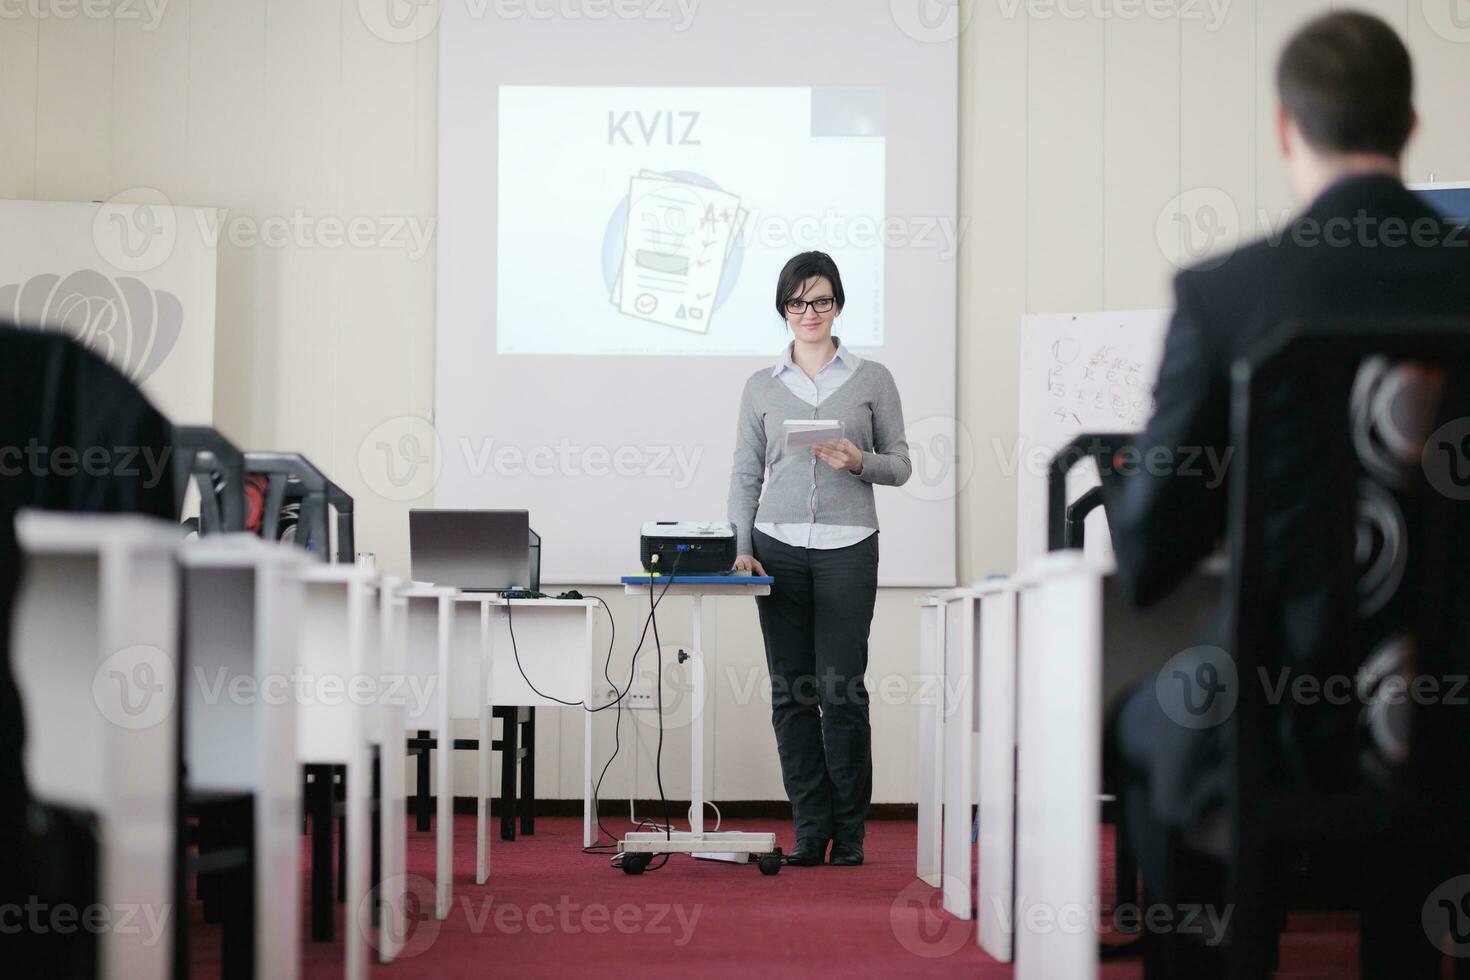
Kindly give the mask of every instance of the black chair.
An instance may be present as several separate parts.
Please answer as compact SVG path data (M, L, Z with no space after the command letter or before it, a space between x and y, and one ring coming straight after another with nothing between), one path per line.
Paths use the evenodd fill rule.
M223 978L248 977L254 974L254 870L253 795L246 793L201 792L185 786L182 802L184 814L180 826L181 841L194 845L192 854L185 847L178 858L181 875L194 880L206 923L221 923L221 961ZM216 430L207 426L175 426L173 430L175 503L180 510L190 481L194 483L200 495L200 516L185 523L201 534L240 532L245 529L244 454ZM188 975L187 917L181 917L178 927L183 954L176 959L176 976Z
M182 855L183 872L194 879L204 922L221 924L220 962L222 979L254 977L255 897L254 795L249 793L214 793L189 789L186 796L189 819L180 843L195 845L195 852ZM188 955L176 959L175 977L190 975ZM181 921L176 927L184 938L183 948L188 950L187 925Z
M501 737L492 740L491 751L501 752L500 836L503 841L516 840L516 817L520 818L521 834L534 835L534 809L535 709L531 707L500 706L493 709L492 718L501 722ZM438 740L424 729L406 741L409 753L416 756L415 793L409 800L414 815L416 832L429 832L434 803L430 795L430 752L438 749ZM479 749L479 740L472 738L456 738L453 742L454 751L472 751Z
M174 426L173 431L174 459L175 510L181 510L188 485L193 480L200 494L200 513L195 530L202 534L243 531L245 527L244 507L245 455L213 428L206 426Z
M1235 773L1224 833L1213 845L1201 836L1171 842L1180 862L1211 855L1224 860L1225 899L1233 911L1223 969L1229 977L1264 977L1276 968L1278 935L1285 918L1280 859L1288 846L1337 842L1360 856L1360 971L1370 977L1440 976L1441 958L1421 919L1436 884L1469 870L1470 796L1465 710L1449 704L1390 704L1393 678L1437 677L1442 691L1465 672L1465 601L1470 574L1462 547L1470 540L1470 506L1434 476L1441 449L1462 454L1463 444L1425 447L1425 439L1448 419L1470 416L1470 321L1297 323L1286 327L1234 366L1230 440L1235 449L1229 504L1231 644L1240 688L1227 741ZM1318 587L1313 640L1304 640L1303 605L1279 583L1285 548L1267 554L1267 518L1281 524L1282 495L1295 489L1312 507L1293 516L1322 573L1299 583ZM1344 706L1274 703L1259 671L1273 677L1287 663L1299 674L1349 675L1356 695ZM1169 937L1146 964L1149 975L1171 975L1183 940ZM1310 472L1319 487L1342 487L1312 499L1301 474ZM1302 652L1329 651L1331 662L1302 665ZM1268 434L1274 453L1264 456L1259 449Z
M355 560L354 517L353 499L300 453L251 451L244 454L244 474L265 476L266 490L259 535L268 540L289 540L325 563L352 564ZM311 831L310 934L313 941L332 941L334 934L333 896L339 901L345 899L345 767L326 765L303 766L303 832ZM338 883L333 889L333 822L338 825ZM372 769L374 788L370 810L374 815L381 802L377 789L378 759L374 757ZM378 848L373 847L372 883L379 881ZM296 513L294 526L281 516L290 507ZM333 511L336 515L335 528L330 517ZM377 821L373 820L373 832L377 834Z
M353 499L301 454L251 451L245 454L246 473L264 475L267 479L266 497L262 515L261 536L269 540L282 540L283 533L324 562L351 563L355 561ZM282 512L289 504L297 504L297 522L292 533L283 525ZM336 514L335 543L329 518L329 506Z

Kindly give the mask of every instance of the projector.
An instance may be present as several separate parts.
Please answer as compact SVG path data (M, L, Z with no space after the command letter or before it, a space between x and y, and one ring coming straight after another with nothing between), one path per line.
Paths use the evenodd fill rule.
M736 539L733 525L728 522L669 521L653 521L642 524L640 548L642 565L646 571L668 574L677 559L679 574L706 574L727 572L732 568L736 555Z

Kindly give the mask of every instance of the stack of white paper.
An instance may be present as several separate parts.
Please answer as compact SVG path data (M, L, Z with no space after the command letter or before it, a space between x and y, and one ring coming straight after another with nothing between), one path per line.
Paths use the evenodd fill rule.
M843 437L843 427L840 420L799 419L783 421L784 441L783 452L788 455L793 455L808 452L811 447L823 443L840 441Z

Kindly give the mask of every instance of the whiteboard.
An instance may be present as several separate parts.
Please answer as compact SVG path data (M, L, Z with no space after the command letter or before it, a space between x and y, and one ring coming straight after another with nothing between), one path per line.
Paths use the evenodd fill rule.
M1001 462L1014 468L1018 478L1018 569L1046 550L1046 466L1056 451L1078 434L1089 432L1139 432L1154 410L1154 391L1170 310L1137 310L1082 313L1035 314L1023 317L1021 348L1019 426L1014 458ZM1110 555L1106 524L1100 509L1090 515L1086 525L1086 551L1091 555ZM1097 483L1096 474L1080 463L1069 476L1068 499L1072 500Z
M209 424L213 417L213 395L218 213L214 208L174 207L159 197L160 201L95 203L16 200L0 201L0 321L64 332L109 362L140 387L157 409L176 424Z

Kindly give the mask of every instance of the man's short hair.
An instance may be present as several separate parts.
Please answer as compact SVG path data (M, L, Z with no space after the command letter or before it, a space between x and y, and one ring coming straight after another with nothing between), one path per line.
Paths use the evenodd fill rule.
M1381 19L1357 11L1328 14L1310 22L1290 39L1278 62L1277 85L1282 107L1314 148L1327 153L1374 153L1399 159L1413 126L1412 92L1413 76L1410 55L1395 31Z

